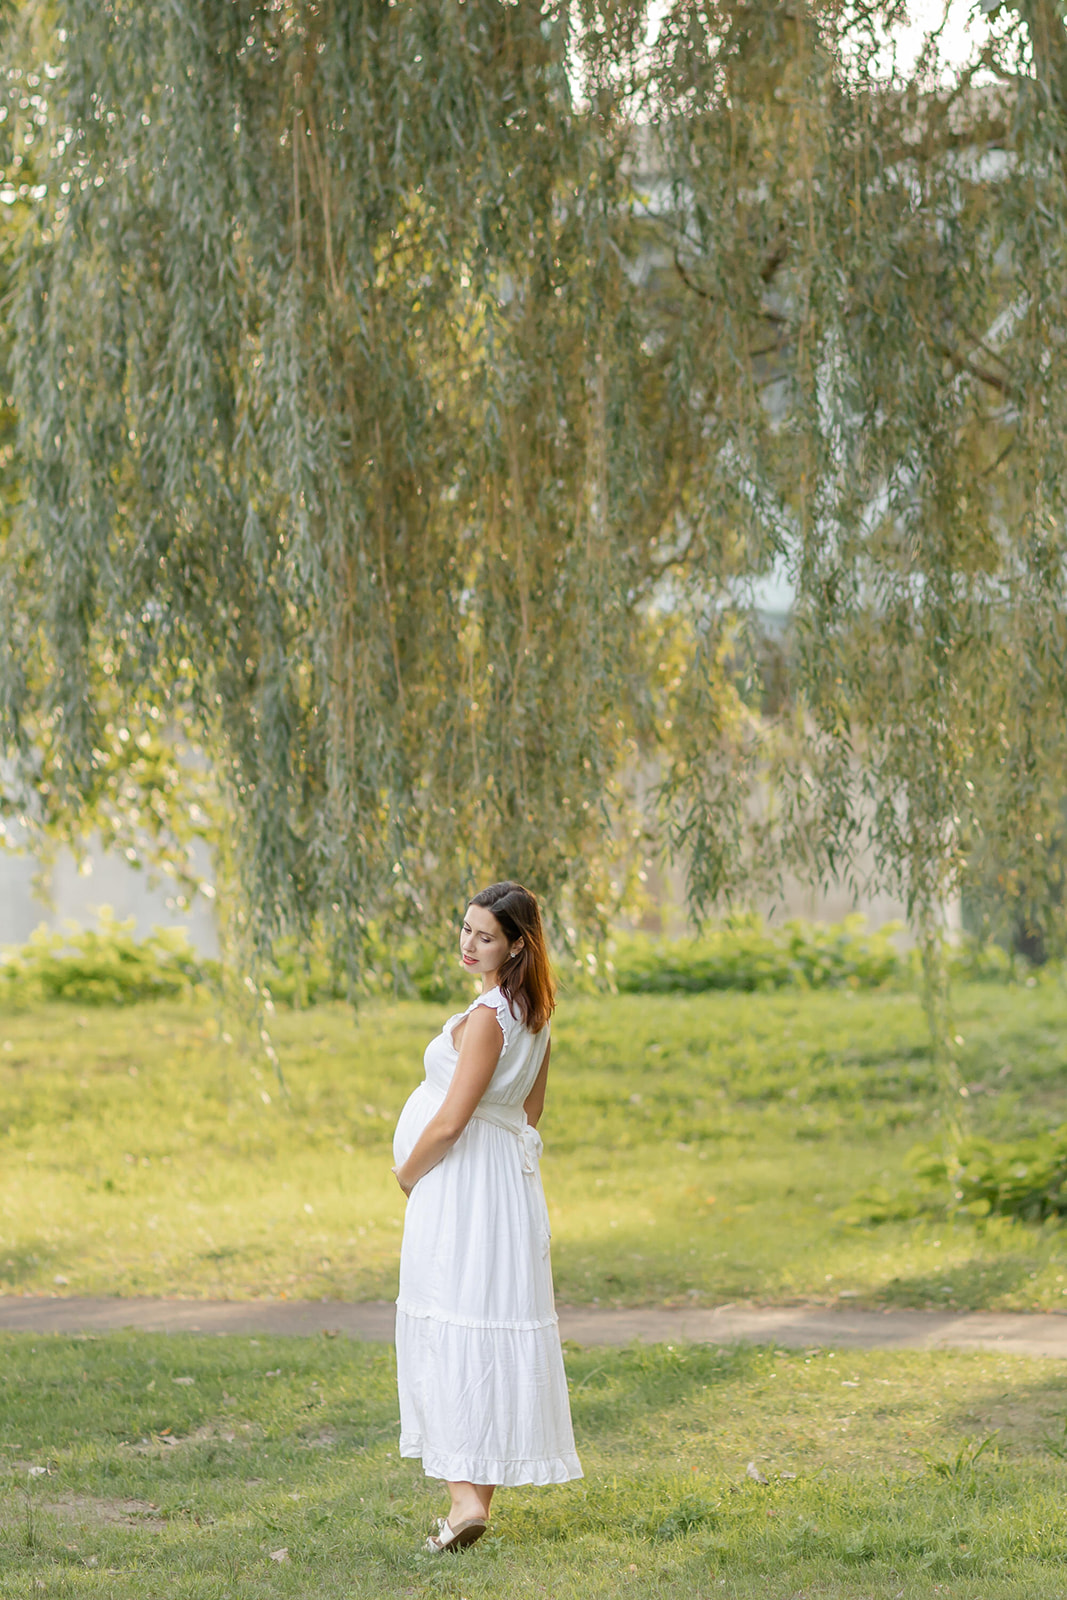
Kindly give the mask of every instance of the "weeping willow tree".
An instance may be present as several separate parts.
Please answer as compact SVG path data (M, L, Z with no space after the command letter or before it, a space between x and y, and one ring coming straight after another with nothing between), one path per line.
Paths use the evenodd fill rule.
M33 548L43 555L36 605L22 624L27 653L41 640L57 789L79 793L91 782L100 737L96 664L107 640L116 684L192 699L239 811L241 872L264 930L333 915L349 933L369 914L425 917L453 907L473 876L511 871L553 890L566 882L586 919L603 900L605 811L632 709L634 591L649 581L640 525L656 515L655 398L632 369L641 356L627 291L622 130L575 116L565 73L567 29L528 6L286 7L225 5L61 10L61 72L49 91L48 215L24 256L19 287L17 397L26 426ZM21 720L27 700L16 683L8 700Z
M789 860L815 875L856 873L865 850L928 934L976 848L1002 849L1033 884L1063 775L1065 350L1063 341L1067 38L1055 4L1001 7L967 67L946 71L933 38L905 73L887 48L903 5L733 3L645 5L459 3L61 3L23 6L8 25L7 173L35 204L11 273L12 379L25 499L7 534L2 710L14 771L54 819L72 818L99 781L108 721L189 718L233 809L232 850L260 937L322 920L355 948L369 919L397 926L447 916L476 877L516 874L590 922L618 898L628 861L623 774L650 751L663 771L662 816L686 854L697 913ZM776 724L761 718L745 640L745 584L779 563L795 583L794 695Z
M732 367L752 379L748 392L731 383L727 434L710 470L731 463L749 486L754 521L796 573L797 688L794 733L770 753L782 841L816 874L854 875L870 849L874 876L905 896L923 947L928 1018L950 1098L959 1089L948 1044L940 937L944 905L982 855L1007 863L1046 927L1063 914L1049 890L1048 836L1062 808L1064 759L1064 293L1062 233L1067 38L1056 6L1030 5L997 10L993 34L962 71L946 73L933 37L907 77L886 70L885 31L895 13L828 12L748 8L725 12L710 38L686 15L669 19L663 55L678 112L667 124L679 233L674 264L702 305L703 348L719 354L706 385L717 418ZM715 822L697 794L694 860L715 861L702 836ZM737 285L747 291L749 318L739 316Z

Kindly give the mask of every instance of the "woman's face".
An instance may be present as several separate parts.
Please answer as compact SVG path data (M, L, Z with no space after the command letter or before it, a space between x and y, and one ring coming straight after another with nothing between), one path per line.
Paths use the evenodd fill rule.
M507 961L512 951L521 947L521 938L512 946L494 915L488 909L470 904L462 926L460 940L461 959L466 970L473 973L494 973Z

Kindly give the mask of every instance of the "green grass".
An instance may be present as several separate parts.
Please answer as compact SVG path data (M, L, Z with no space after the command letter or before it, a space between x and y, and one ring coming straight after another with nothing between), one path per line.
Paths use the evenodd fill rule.
M1064 1434L1067 1374L1061 1364L970 1353L806 1352L689 1346L567 1351L574 1418L586 1479L572 1486L499 1492L490 1537L462 1556L436 1561L418 1552L432 1515L443 1509L441 1489L396 1455L396 1403L391 1350L327 1340L166 1337L126 1334L99 1340L6 1335L0 1346L0 1594L70 1600L239 1600L264 1597L467 1597L648 1597L824 1600L1062 1600L1067 1594Z
M435 1563L418 1551L441 1491L398 1456L392 1351L340 1341L118 1335L102 1339L0 1336L0 1595L112 1600L374 1597L734 1597L738 1600L1067 1600L1067 1370L990 1353L792 1352L686 1346L567 1351L576 1433L587 1476L579 1485L500 1493L492 1536L459 1560ZM897 1183L906 1148L936 1133L938 1108L919 1005L907 994L721 994L567 1000L557 1021L544 1162L560 1300L831 1300L848 1293L852 1303L1067 1307L1067 1252L1059 1226L925 1221L850 1228L834 1212L872 1182ZM292 1097L286 1102L262 1057L229 1042L208 1008L163 1002L115 1010L37 1009L0 1017L0 1290L18 1292L362 1297L392 1294L403 1202L389 1172L389 1133L442 1013L422 1003L280 1014L271 1025ZM960 989L955 1022L972 1130L1004 1139L1048 1126L1067 1115L1063 997L1057 986Z
M923 1017L915 997L901 993L789 993L565 998L555 1027L543 1170L553 1218L557 1293L562 1302L832 1301L843 1294L854 1303L1067 1308L1067 1243L1061 1229L1013 1222L914 1221L847 1227L834 1212L872 1182L897 1183L906 1149L939 1127ZM227 1041L208 1006L162 1002L118 1009L56 1006L0 1015L0 1292L372 1298L393 1295L403 1202L389 1171L391 1125L421 1073L421 1051L442 1020L442 1008L420 1003L368 1005L355 1020L341 1005L277 1014L271 1025L292 1097L285 1102L264 1058ZM1006 1139L1067 1117L1067 1038L1062 987L1045 982L1032 988L976 986L956 992L958 1051L972 1130Z

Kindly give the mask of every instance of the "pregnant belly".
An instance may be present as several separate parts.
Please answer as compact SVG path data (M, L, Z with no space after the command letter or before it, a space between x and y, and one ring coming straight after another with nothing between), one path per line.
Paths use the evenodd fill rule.
M439 1100L429 1093L424 1084L420 1084L413 1092L402 1109L393 1135L393 1154L395 1164L399 1166L409 1157L419 1137L439 1106Z

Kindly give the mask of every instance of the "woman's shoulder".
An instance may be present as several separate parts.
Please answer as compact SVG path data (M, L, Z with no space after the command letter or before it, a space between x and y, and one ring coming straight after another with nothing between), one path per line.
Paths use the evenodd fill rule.
M483 1006L495 1012L504 1038L504 1048L520 1034L527 1031L521 1012L515 1002L508 997L498 984L481 995L472 1003L471 1010L478 1006Z
M473 1010L476 1006L484 1006L490 1009L494 1009L500 1014L505 1014L514 1022L521 1022L521 1015L513 1004L500 986L496 985L479 996L473 1001L469 1010Z
M551 1017L546 1017L540 1028L534 1030L524 1015L520 1005L514 998L510 998L498 986L479 998L479 1002L495 1007L501 1020L501 1026L506 1038L521 1034L529 1038L548 1039L551 1033Z

